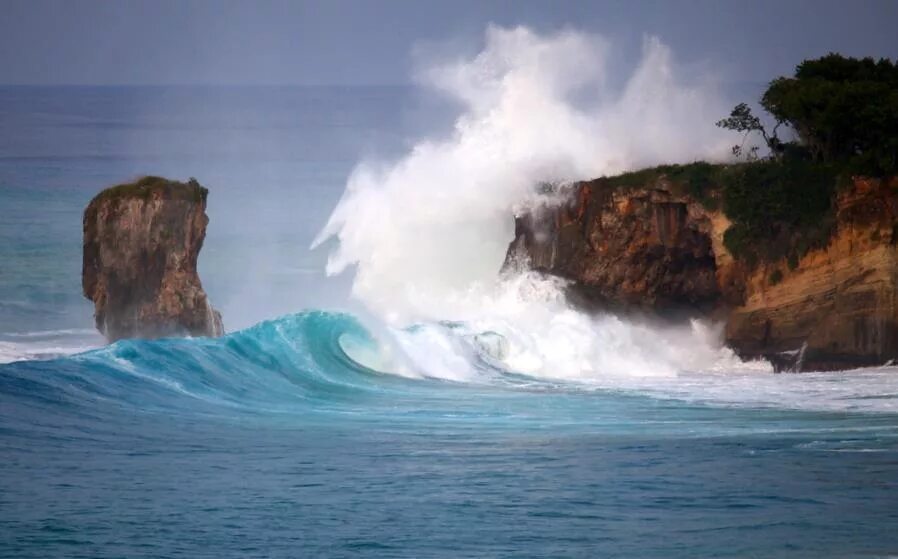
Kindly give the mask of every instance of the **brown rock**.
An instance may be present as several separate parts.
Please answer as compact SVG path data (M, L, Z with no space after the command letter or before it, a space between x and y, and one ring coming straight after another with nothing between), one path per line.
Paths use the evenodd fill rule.
M662 177L643 187L612 187L604 179L574 184L568 204L542 208L516 218L516 237L509 248L506 266L524 260L534 269L570 279L572 301L615 310L644 310L668 317L673 309L727 320L726 342L745 358L767 358L779 369L808 370L841 369L885 363L898 357L898 178L887 180L857 178L835 198L836 227L827 247L808 252L791 268L785 260L750 266L733 258L721 240L730 223L722 212L707 210Z
M617 189L608 187L602 179L576 184L571 201L562 207L545 208L516 218L516 237L510 247L507 265L517 258L526 257L533 269L573 280L570 296L589 305L629 310L708 312L717 304L721 295L717 282L711 218L696 202L674 193L664 181L641 188Z
M107 189L97 195L85 209L83 224L83 262L82 283L84 295L95 303L95 326L111 341L135 337L151 338L182 335L201 336L219 336L223 334L221 316L209 303L197 273L197 259L203 243L208 219L205 212L208 191L192 179L187 184L153 176Z
M745 302L730 312L726 332L727 340L740 354L774 356L786 352L795 352L798 367L805 370L839 369L881 364L898 357L898 243L896 227L898 223L898 179L886 180L859 178L836 196L836 228L826 247L806 253L792 270L785 261L763 264L745 277ZM774 274L782 279L771 283Z

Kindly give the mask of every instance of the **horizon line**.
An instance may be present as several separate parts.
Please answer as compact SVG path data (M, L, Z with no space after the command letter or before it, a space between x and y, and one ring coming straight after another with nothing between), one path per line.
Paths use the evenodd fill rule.
M405 83L307 83L234 83L4 83L0 82L0 87L249 87L342 87L411 87L417 85L411 82Z

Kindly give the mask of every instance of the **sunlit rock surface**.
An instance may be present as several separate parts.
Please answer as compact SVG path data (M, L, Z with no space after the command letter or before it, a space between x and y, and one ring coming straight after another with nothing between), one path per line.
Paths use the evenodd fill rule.
M662 177L646 185L614 186L604 179L578 183L568 187L567 202L534 209L516 217L516 236L509 248L506 267L524 262L534 269L571 279L570 298L587 308L647 312L662 316L703 316L726 320L726 342L745 358L769 358L778 369L807 370L840 369L887 363L898 356L898 180L856 178L835 197L836 225L827 246L807 253L791 266L786 260L749 265L732 257L721 240L730 223L723 211L708 209Z

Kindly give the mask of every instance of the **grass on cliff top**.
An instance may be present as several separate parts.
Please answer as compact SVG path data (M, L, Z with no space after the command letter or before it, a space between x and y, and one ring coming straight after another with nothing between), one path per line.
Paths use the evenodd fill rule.
M685 189L685 192L700 202L707 208L712 210L718 207L718 186L720 182L720 176L728 166L699 161L687 164L670 164L633 171L610 177L604 177L603 182L612 188L631 187L641 187L665 178L675 186Z
M784 158L780 160L766 160L734 164L715 164L699 162L683 165L665 165L640 170L602 179L603 183L613 188L641 187L664 178L711 210L722 208L733 224L724 234L724 243L732 254L752 267L761 262L772 262L786 258L791 268L797 265L798 259L812 249L825 246L832 234L835 223L833 199L839 185L845 182L846 170L836 165L821 163L799 158Z
M199 203L203 201L208 193L207 189L203 187L193 178L186 182L177 181L155 176L145 176L133 182L120 184L106 189L97 194L91 203L107 200L130 199L138 199L147 200L153 193L161 192L164 199L181 200L187 200Z

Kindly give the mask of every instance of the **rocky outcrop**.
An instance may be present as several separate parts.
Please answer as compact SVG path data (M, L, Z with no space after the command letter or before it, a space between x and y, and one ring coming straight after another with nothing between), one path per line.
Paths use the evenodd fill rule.
M210 305L197 272L197 260L204 240L208 218L205 212L208 190L192 179L187 184L155 177L146 177L136 182L117 186L102 191L87 205L83 220L83 259L82 284L84 296L94 302L96 327L110 341L135 337L152 338L181 335L202 336L218 336L223 334L221 315Z
M615 189L600 179L575 185L573 195L567 203L555 208L543 208L516 218L516 237L510 248L506 266L524 256L532 268L573 280L571 295L587 305L625 310L686 311L695 310L710 311L722 296L717 281L710 215L686 196L675 194L669 184L663 181L643 188Z
M849 187L839 192L835 200L836 228L827 246L809 252L791 266L785 260L760 265L744 277L745 294L744 303L730 311L726 331L727 341L742 355L765 355L785 363L794 360L799 368L812 370L848 368L885 363L898 357L898 180L855 179Z
M749 265L732 257L721 240L730 223L724 212L707 209L663 177L639 187L613 185L604 179L574 184L566 204L542 207L516 218L516 237L510 246L506 266L525 259L535 269L571 280L571 296L576 302L618 310L640 310L668 316L674 308L690 314L726 320L726 342L745 358L768 358L779 369L808 370L842 369L885 363L898 357L898 180L856 179L834 199L836 224L828 244L790 263L785 260Z

